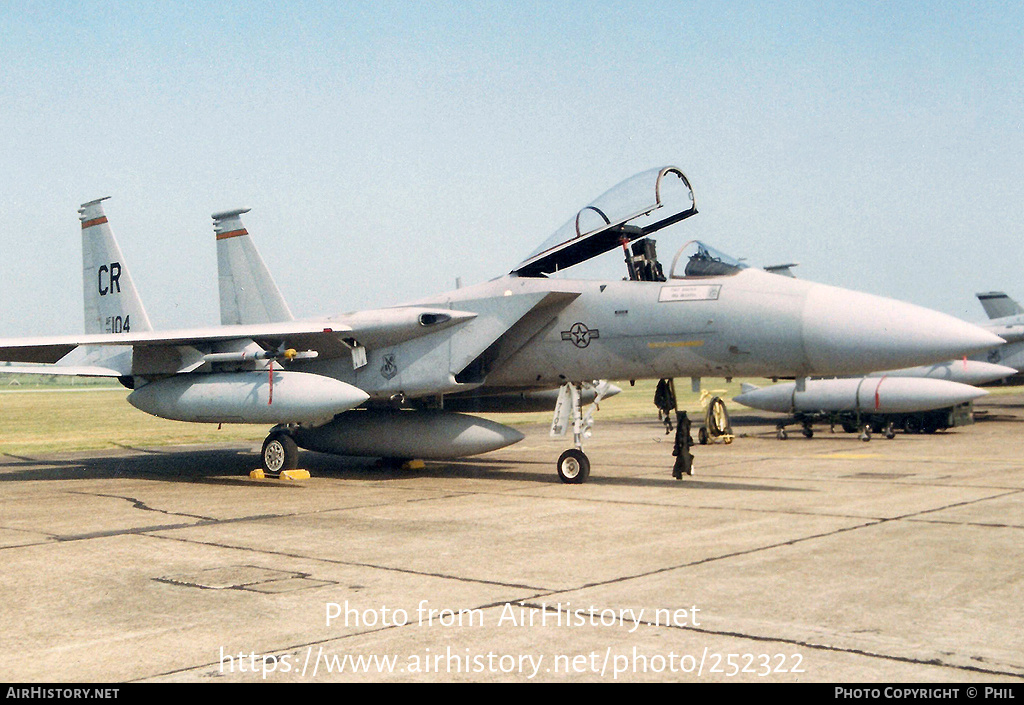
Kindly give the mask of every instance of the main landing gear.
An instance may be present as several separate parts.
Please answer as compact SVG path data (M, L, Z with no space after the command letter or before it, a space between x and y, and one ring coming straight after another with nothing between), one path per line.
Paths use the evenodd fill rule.
M271 478L277 480L296 480L309 479L310 475L306 470L297 468L298 458L298 447L295 441L288 431L278 427L271 431L264 443L261 454L261 467L250 472L250 478L260 480Z
M581 484L588 479L590 472L590 461L582 449L583 440L591 435L593 420L592 415L603 395L604 391L601 384L591 385L597 393L591 410L584 415L582 408L581 393L584 384L567 383L562 385L556 405L550 435L553 437L566 435L571 422L575 447L564 451L557 461L556 470L561 481L568 484Z
M298 447L291 435L284 431L272 431L264 442L261 455L262 468L265 473L276 475L282 472L295 469L298 461Z

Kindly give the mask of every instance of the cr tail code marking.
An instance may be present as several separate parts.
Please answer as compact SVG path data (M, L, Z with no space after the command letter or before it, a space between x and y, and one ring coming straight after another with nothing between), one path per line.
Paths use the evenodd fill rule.
M121 289L119 279L123 270L119 262L112 262L108 265L104 264L99 267L97 273L97 289L100 296L105 296L109 294L121 293Z

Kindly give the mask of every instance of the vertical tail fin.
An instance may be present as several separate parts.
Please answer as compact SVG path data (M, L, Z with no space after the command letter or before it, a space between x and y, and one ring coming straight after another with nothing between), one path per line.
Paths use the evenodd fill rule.
M149 331L152 327L101 205L108 197L83 204L79 210L82 227L83 279L85 332L89 334Z
M990 319L1002 318L1016 315L1024 313L1024 309L1015 301L1008 296L1003 292L994 292L978 293L976 295Z
M221 317L221 324L227 325L278 322L295 320L291 312L240 218L249 208L213 214L214 226L217 242L218 271Z

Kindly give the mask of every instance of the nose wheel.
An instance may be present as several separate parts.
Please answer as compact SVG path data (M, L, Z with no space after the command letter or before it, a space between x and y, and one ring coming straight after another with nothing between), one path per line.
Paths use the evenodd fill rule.
M580 484L586 481L590 473L590 462L588 458L581 449L574 448L564 451L557 461L557 472L561 481L568 484Z
M561 387L551 427L551 437L564 436L570 427L573 433L574 447L563 452L556 463L556 470L560 480L568 484L580 484L586 482L590 473L590 461L582 449L583 439L590 436L590 428L593 422L592 414L603 394L601 387L596 387L598 393L593 403L593 409L585 415L582 409L581 390L582 384L566 383Z

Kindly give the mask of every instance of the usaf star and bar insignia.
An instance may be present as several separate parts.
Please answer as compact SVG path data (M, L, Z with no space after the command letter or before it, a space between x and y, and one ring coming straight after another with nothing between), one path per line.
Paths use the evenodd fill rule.
M561 339L564 341L569 341L579 348L585 348L590 344L591 340L600 338L599 329L589 329L583 322L575 322L568 331L561 331Z

